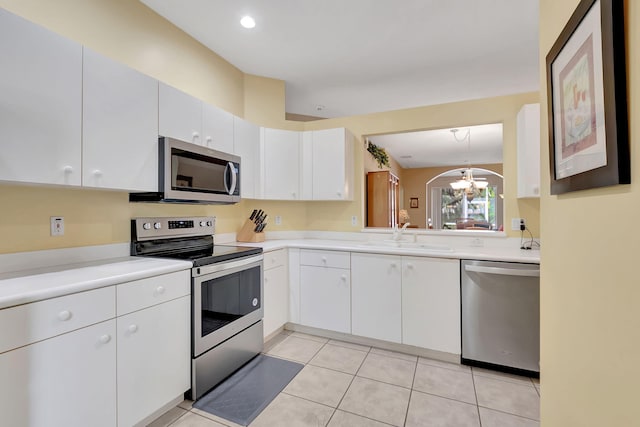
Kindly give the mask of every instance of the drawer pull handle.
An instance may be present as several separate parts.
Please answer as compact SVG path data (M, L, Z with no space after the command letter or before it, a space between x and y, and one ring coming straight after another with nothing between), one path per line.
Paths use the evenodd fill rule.
M128 327L128 331L131 333L136 333L138 329L138 326L136 324L132 324Z
M99 340L102 344L106 344L106 343L110 342L111 338L112 337L108 334L103 334L105 335L100 336Z
M347 275L341 275L341 280L346 282L347 277L345 276Z
M72 315L72 313L71 312L67 310L62 310L64 311L59 312L57 316L59 320L64 321L71 319Z
M327 263L327 259L324 255L321 259L323 263Z
M165 288L163 286L159 286L156 288L156 292L159 294L163 294L165 292Z

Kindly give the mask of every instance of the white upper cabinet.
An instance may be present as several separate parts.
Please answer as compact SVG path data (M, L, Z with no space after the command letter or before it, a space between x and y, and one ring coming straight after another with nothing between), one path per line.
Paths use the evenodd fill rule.
M204 141L202 137L202 101L175 88L164 83L160 82L159 87L159 135L197 144L204 145Z
M527 104L522 107L517 116L517 198L536 198L540 197L540 104Z
M226 111L209 104L202 102L202 145L212 149L228 153L234 153L234 116Z
M264 199L285 200L301 200L300 170L301 133L296 131L283 130L266 128L261 128L261 162L263 166L262 193Z
M0 180L50 184L81 185L82 46L0 9L0 143Z
M84 47L83 66L83 98L82 159L83 163L82 186L139 191L157 191L158 179L158 81Z
M260 166L259 156L260 142L260 127L240 118L233 116L234 155L235 154L241 157L240 174L240 184L241 198L246 198L251 199L260 198L259 190Z
M353 164L353 140L345 128L336 128L316 131L307 131L303 133L303 153L302 184L304 198L310 200L352 200L354 175Z

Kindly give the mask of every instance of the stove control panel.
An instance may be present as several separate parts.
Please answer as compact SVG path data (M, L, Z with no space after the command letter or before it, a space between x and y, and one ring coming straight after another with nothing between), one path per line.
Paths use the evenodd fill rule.
M160 217L158 218L136 218L131 220L132 232L132 240L145 240L158 239L170 237L215 235L215 217L192 217L182 218L170 217L164 218Z

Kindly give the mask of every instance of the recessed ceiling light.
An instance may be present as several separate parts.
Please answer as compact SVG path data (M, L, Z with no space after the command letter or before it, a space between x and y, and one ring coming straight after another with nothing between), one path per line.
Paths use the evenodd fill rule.
M249 29L254 28L256 24L255 19L248 15L241 18L240 22L243 27Z

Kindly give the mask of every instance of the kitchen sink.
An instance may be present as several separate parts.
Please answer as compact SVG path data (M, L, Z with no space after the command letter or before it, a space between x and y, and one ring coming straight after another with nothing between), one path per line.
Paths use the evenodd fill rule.
M403 248L422 249L427 251L446 252L453 252L453 249L447 246L443 245L437 245L425 243L415 242L402 241L390 240L381 240L379 241L371 241L363 243L363 246L376 247L392 247Z

